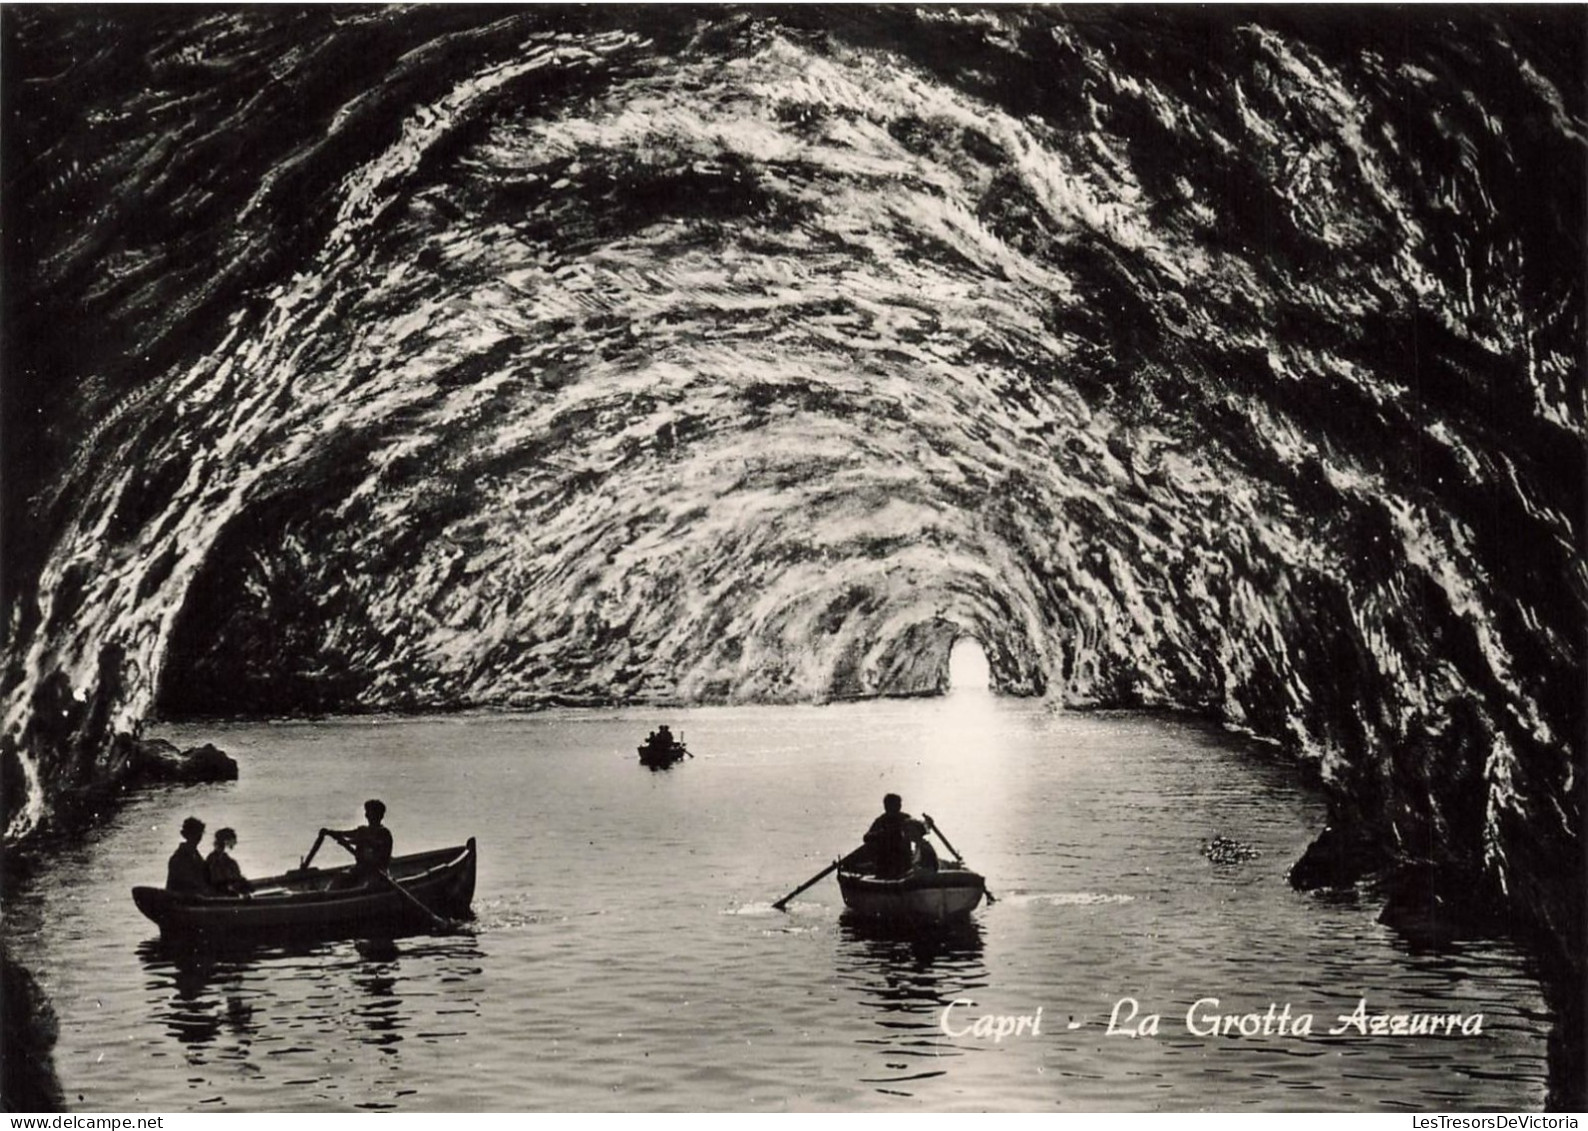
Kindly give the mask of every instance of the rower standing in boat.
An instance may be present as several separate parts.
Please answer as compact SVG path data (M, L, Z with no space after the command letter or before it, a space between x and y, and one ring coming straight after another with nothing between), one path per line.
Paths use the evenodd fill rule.
M238 837L232 828L221 828L214 836L214 848L206 860L206 869L209 885L220 894L248 897L252 894L252 886L243 875L237 862L229 854L229 850L236 846Z
M890 792L883 799L884 813L873 822L864 837L865 845L872 855L876 877L898 879L914 869L936 872L938 863L935 852L925 840L927 825L902 811L902 798Z
M384 875L393 853L393 839L391 831L382 824L386 808L380 800L371 799L364 804L366 825L351 830L341 831L321 829L319 834L329 837L354 855L356 861L339 887L359 887L372 884L376 878Z
M186 818L181 827L183 842L169 858L167 877L165 887L167 891L201 894L207 894L211 891L205 860L199 848L205 829L204 823L195 817Z

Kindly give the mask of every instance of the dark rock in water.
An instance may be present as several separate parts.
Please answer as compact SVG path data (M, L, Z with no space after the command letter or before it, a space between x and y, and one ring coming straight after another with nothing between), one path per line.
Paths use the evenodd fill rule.
M1451 853L1449 859L1398 856L1347 823L1329 823L1289 872L1291 887L1307 891L1355 887L1384 901L1378 920L1411 936L1431 940L1504 933L1503 898L1477 869L1467 867Z
M53 1010L30 972L13 961L8 953L0 952L0 1109L9 1112L58 1112L64 1110L64 1097L53 1066L53 1050L58 1034L58 1024Z
M133 749L128 762L127 775L122 784L128 786L161 783L193 784L236 780L239 776L236 761L213 745L209 743L182 751L168 741L159 739L151 740L134 739L129 741Z
M1408 937L1433 942L1480 934L1490 936L1504 932L1506 921L1500 894L1491 890L1481 875L1460 873L1427 860L1407 860L1390 865L1375 880L1374 886L1385 902L1378 920Z
M1382 861L1382 856L1373 841L1365 835L1331 823L1322 832L1290 870L1289 881L1294 889L1306 891L1324 888L1349 886L1367 877Z
M119 733L109 740L101 756L82 761L70 787L61 790L53 812L49 816L49 829L58 834L69 834L99 823L106 814L115 810L129 791L156 785L189 785L234 781L240 776L236 761L211 743L182 750L165 739L147 739Z

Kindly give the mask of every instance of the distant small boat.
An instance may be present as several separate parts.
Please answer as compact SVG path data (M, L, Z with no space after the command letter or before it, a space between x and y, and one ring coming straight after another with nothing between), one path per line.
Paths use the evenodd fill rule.
M839 867L837 877L843 899L850 911L859 916L889 921L927 924L949 922L967 917L980 902L986 890L984 877L956 862L941 862L936 870L916 868L901 878L887 879Z
M477 850L474 837L466 845L394 858L386 868L392 884L378 878L373 886L337 890L338 882L347 876L351 868L307 869L254 881L251 898L176 893L153 887L133 887L134 904L167 935L242 936L372 936L434 924L439 917L468 918L476 880Z
M683 742L673 737L670 732L664 730L659 732L653 732L642 745L638 746L639 759L642 764L651 768L662 768L670 766L687 757L693 757Z

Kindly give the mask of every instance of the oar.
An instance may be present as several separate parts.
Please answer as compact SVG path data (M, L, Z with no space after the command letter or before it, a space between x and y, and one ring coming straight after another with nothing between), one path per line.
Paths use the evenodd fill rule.
M456 929L458 925L456 921L439 916L419 899L395 880L386 869L382 868L374 872L400 895L425 915L436 928L447 930ZM326 831L322 830L309 855L304 861L303 868L307 869L308 860L312 859L326 835ZM336 842L356 858L357 853L339 838Z
M786 904L792 899L834 871L840 866L841 860L835 860L831 864L773 904L773 908L782 911L786 910Z
M453 920L441 917L433 911L419 899L395 880L384 868L376 873L403 897L426 915L435 927L446 930L456 929L457 923Z
M963 857L936 824L929 814L923 813L924 818L930 830L936 834L953 854L957 863L963 863ZM984 892L990 904L997 901L992 892L986 888L984 879Z
M962 856L937 826L930 814L922 813L925 821L930 831L936 833L946 846L953 854L957 863L963 863Z
M295 870L298 873L304 873L308 872L310 863L317 853L321 846L325 838L325 831L321 830L314 843L309 853L301 859L299 868Z

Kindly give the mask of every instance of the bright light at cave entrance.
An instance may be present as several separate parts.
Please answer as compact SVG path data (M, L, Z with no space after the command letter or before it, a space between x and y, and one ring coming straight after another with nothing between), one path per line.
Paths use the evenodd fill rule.
M976 640L964 637L956 641L951 650L949 661L949 689L951 693L986 693L991 689L990 669L984 650Z

